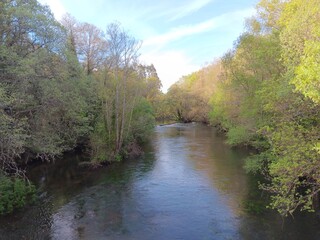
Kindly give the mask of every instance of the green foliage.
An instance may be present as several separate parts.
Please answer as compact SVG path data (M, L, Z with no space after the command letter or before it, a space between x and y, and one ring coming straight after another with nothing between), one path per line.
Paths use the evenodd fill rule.
M154 128L155 124L155 120L154 113L153 109L151 105L145 98L141 98L134 109L132 119L132 137L136 140L141 143L146 141L150 135L150 134Z
M244 167L246 171L246 172L256 174L261 172L262 171L262 167L264 163L265 160L264 159L261 155L257 155L246 159L245 165Z
M269 150L253 155L247 158L245 162L244 169L245 169L247 173L257 174L261 173L265 175L265 176L268 175L269 171L269 166L270 162L275 161L276 161L277 158L274 156L270 150Z
M129 146L135 143L144 141L154 123L154 117L152 108L158 105L157 101L161 95L160 92L161 82L153 65L147 66L138 64L138 51L141 44L122 29L118 23L111 23L107 28L105 35L107 42L106 54L100 69L90 75L95 83L95 90L97 94L98 104L94 126L94 130L90 137L90 144L93 154L92 161L119 161L126 156Z
M131 120L131 124L130 129L125 136L123 148L121 152L115 154L114 148L115 134L113 131L109 132L105 120L101 114L97 119L95 126L93 131L90 137L90 142L91 150L92 162L119 161L123 159L127 153L124 152L125 149L130 143L135 142L142 143L146 141L150 135L154 127L155 123L155 119L153 109L149 101L142 97L138 100L132 113Z
M296 89L316 103L320 105L320 88L319 84L320 68L320 45L319 41L306 41L305 44L304 56L301 58L301 62L299 66L295 70L296 75L292 82L296 87Z
M198 71L183 77L175 84L171 86L162 103L165 107L162 111L167 111L171 113L166 115L168 120L172 120L184 122L189 122L193 121L207 123L209 122L209 116L210 106L209 102L220 73L221 69L221 65L220 61L216 61L202 69Z
M308 125L304 126L300 124L291 122L283 122L277 126L276 132L271 134L272 146L272 152L277 158L269 163L269 172L272 177L272 183L264 188L272 192L277 193L274 197L271 206L279 211L283 215L291 214L300 206L305 210L311 210L313 196L315 195L319 188L319 177L320 169L318 165L319 154L314 147L318 140L315 133L316 129L319 129L319 121L316 126L317 127Z
M320 47L319 42L320 30L320 19L319 14L320 8L320 4L318 0L302 1L304 0L291 0L286 3L279 22L282 28L281 34L282 56L284 63L288 69L295 73L295 76L290 80L295 86L297 91L301 92L304 96L308 97L318 105L320 102L319 71L319 57Z
M153 65L145 66L138 64L138 51L140 43L123 31L118 24L109 24L105 35L99 28L87 23L79 23L71 17L66 19L64 26L57 22L49 8L34 0L9 0L0 2L0 172L8 175L0 174L0 214L6 214L27 204L34 194L34 186L20 177L24 175L19 166L24 160L24 153L42 160L50 160L79 145L84 146L89 142L93 163L110 160L119 161L123 159L126 147L132 143L145 141L154 125L154 117L153 108L160 94L161 82Z
M8 214L15 210L23 207L28 203L34 201L35 193L35 189L34 185L31 184L22 179L18 178L12 178L2 175L0 175L0 215Z
M114 161L119 162L124 158L122 157L119 153L115 155L114 160Z
M119 24L109 24L105 34L95 26L67 18L64 27L56 21L49 8L40 4L35 0L9 0L0 2L0 164L2 172L20 173L17 162L27 149L42 159L51 159L89 139L93 162L112 160L119 161L124 157L125 149L133 143L145 141L154 125L154 115L161 120L197 121L208 122L210 109L210 122L227 131L228 143L232 145L245 144L255 146L261 153L246 160L246 171L263 174L270 182L260 187L272 193L271 206L285 216L292 213L297 209L312 211L312 201L320 191L320 145L319 140L320 118L320 87L319 83L320 67L320 24L320 4L318 0L289 0L262 0L257 6L257 15L248 21L247 31L238 38L233 49L224 55L221 60L213 63L196 72L184 77L169 89L166 95L160 93L161 82L153 65L145 66L138 64L139 42L122 30ZM0 179L0 213L4 214L23 206L34 190L32 186L19 178L10 178L1 174ZM247 205L248 209L259 212L255 205ZM89 47L87 37L95 39Z
M28 134L25 130L25 126L26 124L25 119L15 119L6 113L12 111L9 106L10 106L11 102L15 100L13 97L9 97L6 92L6 88L0 84L0 102L4 105L1 107L7 110L0 109L0 148L1 152L0 157L0 162L12 161L13 159L17 157L24 152L23 148L28 138Z
M93 120L92 104L91 97L92 86L87 83L89 79L84 78L81 67L74 52L70 48L65 30L55 19L49 8L41 5L35 0L28 1L12 0L5 2L0 10L0 76L1 80L0 93L1 143L0 147L1 153L0 159L5 162L11 161L12 164L27 149L42 159L50 159L66 151L75 147L78 142L88 136L91 130L90 124Z
M319 145L320 111L319 99L320 94L319 83L319 12L320 6L319 1L290 0L292 1L262 0L257 6L258 14L247 23L249 31L241 35L232 51L226 54L222 59L224 69L211 101L212 105L211 120L214 125L218 124L227 131L228 141L231 145L248 144L254 146L261 151L258 155L250 157L246 162L245 168L248 172L261 173L269 180L269 184L262 184L261 188L272 193L270 207L276 209L284 217L298 209L305 210L312 210L312 202L320 190L320 170L318 162L320 157Z
M113 148L114 135L110 136L108 134L103 117L100 115L96 120L96 121L93 132L91 133L90 138L91 160L93 162L98 162L111 161L113 157L112 156L113 151L112 146Z
M249 142L250 138L250 134L248 133L248 129L242 126L235 126L237 127L229 128L227 134L228 139L227 142L231 145L236 145L245 144Z

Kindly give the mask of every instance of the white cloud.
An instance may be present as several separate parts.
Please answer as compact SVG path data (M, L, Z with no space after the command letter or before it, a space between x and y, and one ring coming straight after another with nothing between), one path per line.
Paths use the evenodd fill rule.
M209 4L213 0L195 0L197 1L192 1L191 3L184 6L176 9L173 11L173 15L175 15L169 20L172 21L178 19L179 19L197 11Z
M212 31L218 28L223 28L225 32L229 29L233 29L235 25L240 25L237 23L242 22L244 18L251 16L254 12L254 8L249 8L224 14L194 25L186 25L174 28L163 34L152 36L144 41L142 48L142 53L141 58L145 63L149 64L153 63L163 84L163 92L166 92L169 87L183 76L191 73L201 68L201 67L194 63L194 57L190 57L185 51L164 51L167 45L169 46L172 41L177 41L184 37L205 32ZM211 56L215 58L219 56Z
M210 19L201 23L196 24L192 25L186 25L171 29L170 31L160 35L150 37L144 41L144 46L160 45L164 45L172 41L180 39L180 38L195 34L206 32L222 26L230 25L232 22L241 20L242 22L244 17L251 16L255 10L252 8L228 13Z
M66 11L63 5L60 0L38 0L41 4L48 5L53 13L56 19L59 20L60 20L64 13L65 15Z
M167 93L168 88L174 83L179 80L183 76L189 74L199 69L199 66L192 64L192 59L188 57L184 52L180 51L167 51L165 52L152 52L146 53L141 55L141 60L146 64L153 64L156 69L163 86L162 91Z
M181 38L185 36L191 35L207 31L213 28L215 24L216 24L214 20L210 20L196 25L183 26L176 28L175 28L168 32L164 34L156 36L150 38L145 40L144 43L145 46L156 45L163 45L174 40L180 39Z
M165 17L168 21L172 21L183 18L184 17L196 12L201 9L208 5L210 3L214 1L215 0L194 0L188 1L184 0L180 2L178 6L173 2L169 1L170 5L166 4L166 2L164 1L160 1L153 10L154 10L154 14L150 16L152 17L150 18L157 18L161 17L161 18Z

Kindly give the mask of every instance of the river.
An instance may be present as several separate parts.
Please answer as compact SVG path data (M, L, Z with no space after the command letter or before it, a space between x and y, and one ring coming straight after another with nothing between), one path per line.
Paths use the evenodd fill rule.
M104 168L89 170L82 168L77 164L83 160L81 155L70 154L54 163L32 166L29 172L31 180L36 183L41 191L40 200L33 206L9 216L0 218L0 239L16 240L27 239L55 239L59 240L88 239L113 239L162 240L179 239L183 240L236 239L252 240L275 239L305 240L320 239L320 220L313 214L300 214L294 218L283 220L274 211L266 210L262 206L266 195L257 189L256 177L247 175L243 169L244 160L249 154L247 150L234 149L225 144L225 138L216 132L214 128L198 124L175 124L156 127L149 143L144 146L145 154L141 158L112 164Z

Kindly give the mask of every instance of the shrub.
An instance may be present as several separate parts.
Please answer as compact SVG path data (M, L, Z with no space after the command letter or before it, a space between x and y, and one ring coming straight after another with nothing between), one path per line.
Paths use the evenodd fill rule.
M16 209L22 208L24 206L28 203L34 201L35 193L35 186L28 182L23 179L15 177L16 178L5 176L0 174L0 215L8 214L12 212Z

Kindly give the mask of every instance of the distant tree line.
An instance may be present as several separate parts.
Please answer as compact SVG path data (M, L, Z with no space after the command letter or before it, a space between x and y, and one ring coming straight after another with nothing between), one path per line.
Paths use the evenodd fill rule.
M219 81L219 77L222 70L222 66L220 60L215 60L210 64L196 72L187 75L180 78L180 80L171 86L166 94L162 94L157 97L155 107L156 118L159 122L176 121L188 123L193 121L205 123L209 123L209 113L211 109L210 101Z

